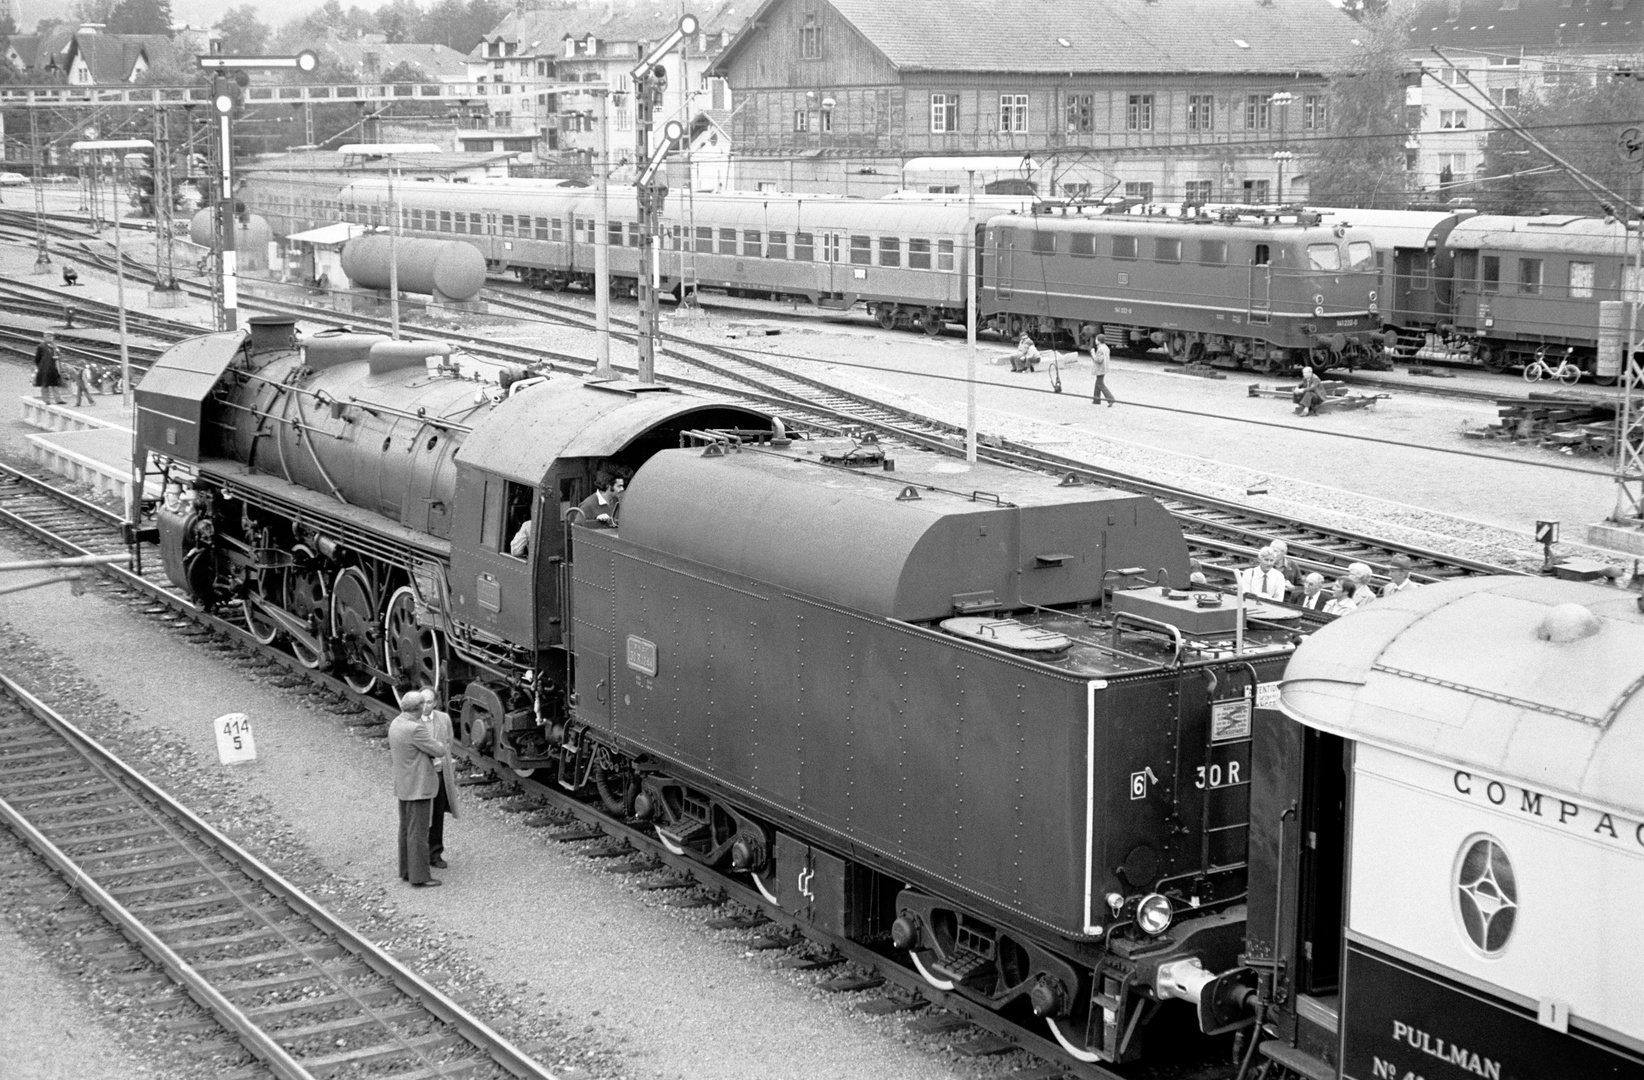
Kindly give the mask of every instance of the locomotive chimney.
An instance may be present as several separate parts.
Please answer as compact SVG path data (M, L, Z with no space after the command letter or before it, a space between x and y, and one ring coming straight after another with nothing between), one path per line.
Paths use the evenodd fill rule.
M288 316L265 315L249 318L250 342L253 355L294 350L297 345L295 329L295 319Z

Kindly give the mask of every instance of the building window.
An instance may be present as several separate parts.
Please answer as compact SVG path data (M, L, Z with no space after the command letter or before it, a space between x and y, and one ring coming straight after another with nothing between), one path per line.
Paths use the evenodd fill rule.
M1500 108L1509 110L1518 108L1520 104L1520 87L1499 87L1491 89L1490 94L1493 102Z
M1243 194L1244 202L1248 205L1266 204L1269 198L1269 181L1265 179L1258 180L1244 180L1243 185Z
M1440 172L1439 171L1440 182L1450 182L1466 173L1468 155L1463 153L1442 153L1437 156Z
M1511 55L1500 55L1487 58L1487 63L1491 66L1514 67L1522 67L1522 57Z
M912 238L908 242L908 265L910 269L930 270L931 266L931 248L929 239Z
M1262 94L1247 95L1245 106L1245 129L1250 130L1268 130L1270 126L1270 95Z
M818 115L818 131L821 133L831 133L833 129L833 111L824 109Z
M793 132L808 132L810 127L809 120L809 111L805 109L795 109L793 116Z
M1199 204L1208 203L1212 197L1213 187L1213 182L1209 180L1186 181L1184 198L1188 203Z
M1521 258L1519 262L1519 292L1526 295L1537 295L1541 293L1543 280L1543 260L1537 259Z
M815 14L808 14L800 30L800 55L802 59L821 59L820 34L820 28Z
M1573 299L1580 298L1589 298L1593 297L1595 274L1595 263L1572 261L1569 265L1569 297Z
M1124 188L1125 198L1138 200L1143 203L1152 203L1154 187L1153 182L1126 182Z
M953 133L958 131L958 120L959 98L957 94L932 94L930 102L930 133Z
M1304 129L1311 130L1325 130L1328 126L1328 100L1326 96L1321 94L1310 94L1303 97L1303 113Z
M1126 120L1126 129L1136 131L1149 131L1153 129L1153 94L1130 94L1127 99Z
M1077 183L1065 183L1061 185L1062 194L1069 199L1082 200L1090 198L1092 185L1086 181Z
M1439 110L1439 130L1458 130L1467 128L1468 110L1464 109Z
M872 265L872 242L871 237L864 235L851 235L850 240L850 263L857 265Z
M1028 131L1028 94L1009 94L1000 96L999 121L999 131L1020 133Z
M1205 131L1213 130L1214 104L1213 94L1196 94L1188 96L1188 130Z
M1066 130L1068 134L1089 133L1094 130L1094 94L1071 94L1066 99Z

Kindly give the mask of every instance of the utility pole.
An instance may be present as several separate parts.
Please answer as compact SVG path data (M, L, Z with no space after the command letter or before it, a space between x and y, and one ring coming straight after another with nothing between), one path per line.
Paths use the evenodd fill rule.
M593 91L599 103L599 137L592 164L597 190L594 251L595 298L596 312L596 366L593 377L598 380L611 380L615 377L611 362L610 345L609 207L610 130L609 109L613 92L608 88Z
M166 109L155 109L154 115L152 167L153 191L152 209L156 233L155 261L156 279L156 292L177 293L172 228L172 201L175 189L171 158L172 146L169 136L169 115Z
M30 108L29 115L31 149L34 166L33 181L36 222L36 247L37 251L34 274L51 274L52 264L47 245L48 241L45 223L45 208L43 174L44 162L40 146L37 122L37 110Z
M397 244L400 228L401 205L397 180L398 169L397 162L392 162L389 172L389 209L391 216L389 236L390 278L391 338L396 341L400 340L401 331L400 312L400 296L398 286L398 267Z
M700 23L694 15L685 13L674 31L655 45L631 72L635 89L636 160L641 170L636 180L640 234L638 281L638 378L641 383L655 382L656 341L660 335L660 251L662 235L662 211L668 189L661 170L672 143L682 136L685 128L677 119L666 122L658 148L653 151L649 143L656 111L661 107L668 74L660 62L689 35L696 32Z

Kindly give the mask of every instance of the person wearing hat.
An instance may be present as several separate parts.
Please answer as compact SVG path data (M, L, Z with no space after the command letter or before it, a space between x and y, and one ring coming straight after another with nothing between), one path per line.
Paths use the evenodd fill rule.
M1016 351L1010 355L1011 370L1015 372L1034 371L1040 360L1040 355L1029 333L1025 330L1020 334Z
M419 888L443 884L429 874L429 835L433 800L439 789L439 772L435 762L447 756L448 747L433 737L431 725L423 713L424 695L433 698L429 691L411 690L400 699L401 712L390 723L388 737L393 769L395 794L399 807L398 853L400 878Z
M453 753L449 752L454 746L453 724L449 714L436 708L436 693L431 689L423 690L422 716L429 726L434 739L446 747L448 752L434 763L439 773L437 790L431 804L428 837L428 863L432 868L445 869L448 865L443 859L445 818L448 813L452 817L459 817L455 797L457 785Z
M35 372L33 383L40 391L40 398L43 403L61 405L65 404L62 393L62 377L59 362L59 348L57 344L55 330L46 330L34 354Z
M1408 556L1401 553L1393 556L1389 563L1388 573L1389 581L1383 588L1381 593L1382 597L1390 597L1398 593L1421 587L1410 577L1414 561Z

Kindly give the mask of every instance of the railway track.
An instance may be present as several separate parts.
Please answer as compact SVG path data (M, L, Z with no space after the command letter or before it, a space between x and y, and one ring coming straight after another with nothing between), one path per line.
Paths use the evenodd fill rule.
M1396 553L1410 557L1417 581L1429 582L1479 573L1514 573L1512 569L1262 511L1172 485L1144 480L1132 475L1001 438L985 437L977 452L985 460L1013 467L1062 475L1155 497L1182 522L1197 556L1212 570L1228 570L1274 538L1284 538L1303 569L1339 577L1352 562L1384 564ZM670 333L666 340L666 354L711 378L668 375L658 381L713 393L735 395L804 426L827 432L866 431L928 450L952 454L963 447L965 433L960 427L787 371L776 363L726 347ZM476 340L475 335L419 326L417 336L440 340L490 361L585 375L594 365L588 358L567 352ZM513 290L491 289L490 301L511 310L592 330L593 315L577 307ZM359 315L340 320L335 313L297 303L247 295L241 299L244 307L386 331L389 320ZM107 261L87 251L70 249L62 253L108 270ZM613 337L635 341L632 322L613 318ZM614 365L624 375L636 372L630 365ZM161 319L171 332L184 325Z
M0 676L0 818L72 887L281 1080L300 1080L365 1069L398 1076L551 1079L550 1074L451 999L331 915L297 888L175 801L10 678Z

